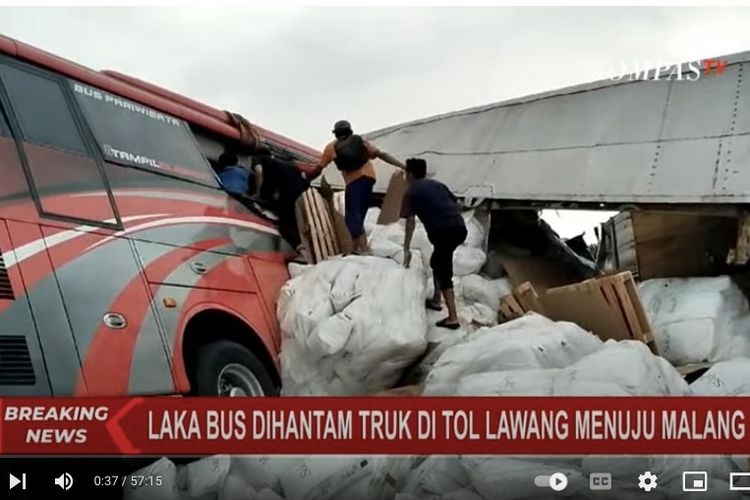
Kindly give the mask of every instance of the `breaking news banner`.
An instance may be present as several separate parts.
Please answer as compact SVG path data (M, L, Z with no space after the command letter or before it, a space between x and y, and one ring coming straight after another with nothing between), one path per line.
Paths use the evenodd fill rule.
M750 452L750 439L747 433L750 398L593 397L393 398L310 398L250 398L14 399L0 399L3 417L0 429L0 453L16 455L94 455L299 454L435 454L562 455L595 454L729 454Z

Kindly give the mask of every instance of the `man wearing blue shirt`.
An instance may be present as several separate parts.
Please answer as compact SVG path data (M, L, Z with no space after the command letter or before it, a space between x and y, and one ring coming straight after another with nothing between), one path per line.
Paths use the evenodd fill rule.
M227 151L221 154L217 163L217 170L218 176L223 188L230 194L241 196L247 196L251 194L251 175L248 169L239 164L238 158L236 154Z

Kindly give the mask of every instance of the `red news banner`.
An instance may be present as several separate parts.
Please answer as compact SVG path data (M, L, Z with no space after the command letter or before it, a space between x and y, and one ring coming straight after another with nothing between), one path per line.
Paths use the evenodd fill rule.
M745 454L750 452L749 422L750 398L669 398L657 397L609 398L505 397L483 398L421 398L144 398L122 399L14 398L0 399L0 454L90 455L141 454L159 455L202 454L546 454Z

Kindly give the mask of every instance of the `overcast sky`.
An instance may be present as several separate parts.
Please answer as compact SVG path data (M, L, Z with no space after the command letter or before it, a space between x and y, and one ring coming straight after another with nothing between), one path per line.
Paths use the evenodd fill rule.
M224 109L240 112L251 121L320 149L329 139L334 120L348 117L358 131L363 132L417 118L602 78L616 65L638 61L673 62L750 50L750 8L365 8L234 8L22 8L0 7L0 32L96 69L116 69Z

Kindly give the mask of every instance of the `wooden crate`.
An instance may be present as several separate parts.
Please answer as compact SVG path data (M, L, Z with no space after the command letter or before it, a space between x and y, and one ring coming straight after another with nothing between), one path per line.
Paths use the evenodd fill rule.
M542 307L539 301L539 296L531 283L527 282L518 286L511 294L507 295L500 300L499 319L500 322L514 319L532 311L537 313L544 314Z
M608 252L606 263L620 271L630 270L638 279L645 280L655 278L705 276L716 275L731 249L737 244L737 217L704 213L688 213L647 211L622 212L601 226L606 236Z
M330 257L341 253L341 246L338 238L332 209L315 188L310 188L298 199L296 208L297 212L298 227L301 237L311 256L313 263L317 263Z
M570 321L597 335L603 340L611 339L622 340L638 340L647 344L653 353L658 354L658 350L631 272L624 272L610 276L595 278L578 283L549 289L539 295L530 283L523 283L510 294L501 299L499 315L501 320L510 320L532 311L542 314L556 321Z
M590 279L577 284L549 289L542 300L543 308L550 318L556 320L570 321L596 334L604 340L610 339L623 340L638 340L646 343L654 354L658 354L658 349L655 342L651 328L639 297L632 273L628 271L609 276Z

